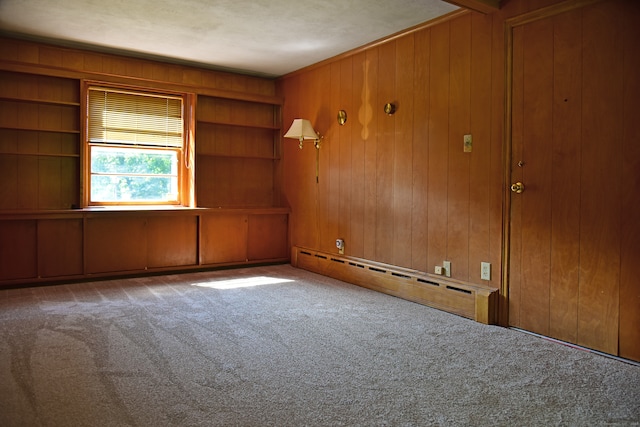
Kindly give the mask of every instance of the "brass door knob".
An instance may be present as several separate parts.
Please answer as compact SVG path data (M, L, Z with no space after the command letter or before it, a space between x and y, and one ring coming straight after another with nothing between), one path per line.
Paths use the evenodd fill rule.
M515 182L517 183L512 184L510 188L511 188L511 191L519 194L523 192L524 190L524 184L520 182Z

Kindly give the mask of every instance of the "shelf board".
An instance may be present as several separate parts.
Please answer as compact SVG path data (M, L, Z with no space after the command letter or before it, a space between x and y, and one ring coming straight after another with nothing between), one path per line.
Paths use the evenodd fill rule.
M210 120L204 120L198 119L196 123L201 123L213 125L219 125L237 127L255 128L259 129L274 130L280 130L281 127L273 125L269 126L270 125L261 125L251 124L237 123L225 122Z
M0 100L7 101L13 101L31 103L52 105L69 106L80 106L80 102L67 101L49 100L33 98L24 98L14 97L0 96Z
M0 126L0 129L15 130L24 131L47 132L57 133L80 134L80 130L62 129L54 129L34 128L14 126Z
M47 153L25 152L18 152L16 151L12 152L0 151L0 155L10 155L27 156L50 157L58 157L75 158L79 158L80 156L79 154L61 153Z
M248 159L267 160L271 161L280 159L279 157L269 156L270 157L264 156L238 155L215 154L205 153L196 153L196 156L215 157L219 158L242 159Z

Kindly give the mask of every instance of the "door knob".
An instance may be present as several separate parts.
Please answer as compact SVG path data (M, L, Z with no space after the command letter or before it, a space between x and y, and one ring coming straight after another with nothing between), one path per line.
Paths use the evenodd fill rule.
M519 194L523 192L524 190L524 184L520 182L515 182L517 183L512 184L510 188L511 188L511 191Z

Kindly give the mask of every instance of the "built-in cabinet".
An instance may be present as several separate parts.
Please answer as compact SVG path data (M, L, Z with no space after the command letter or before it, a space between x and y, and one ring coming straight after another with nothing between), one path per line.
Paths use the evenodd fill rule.
M275 96L275 83L267 79L62 48L31 42L2 38L0 42L0 187L0 286L126 274L196 269L288 260L288 208L281 206L279 187L281 110L282 99ZM81 208L82 169L82 104L81 82L85 79L196 94L189 129L195 131L192 139L195 156L195 206L182 208L152 209Z
M148 272L174 270L188 270L222 266L285 261L289 258L287 237L288 223L288 211L282 207L260 210L224 210L190 209L170 211L54 212L24 215L0 215L0 284L13 284L121 274L136 274Z

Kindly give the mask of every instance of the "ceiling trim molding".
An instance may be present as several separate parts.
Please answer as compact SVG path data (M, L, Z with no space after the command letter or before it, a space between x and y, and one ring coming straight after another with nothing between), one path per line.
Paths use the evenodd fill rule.
M443 0L451 4L462 7L467 9L486 14L494 12L499 10L500 6L501 0Z

